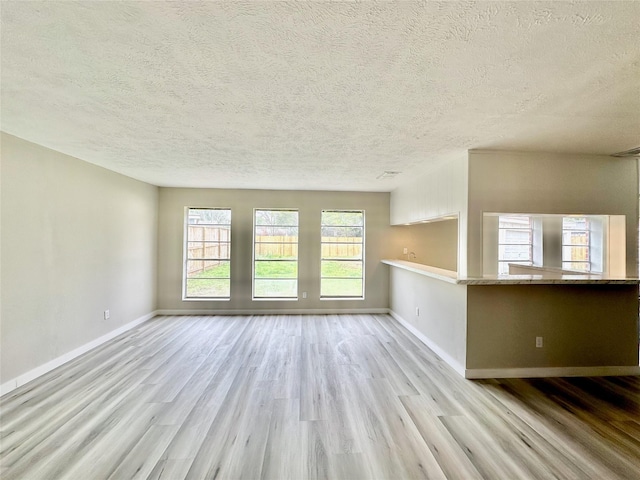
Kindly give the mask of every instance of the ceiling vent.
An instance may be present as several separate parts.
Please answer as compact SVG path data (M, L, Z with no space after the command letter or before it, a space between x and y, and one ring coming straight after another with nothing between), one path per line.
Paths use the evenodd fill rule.
M376 179L388 179L393 178L402 172L396 171L384 171L383 173L376 177Z
M640 157L640 147L637 147L632 149L625 151L612 154L611 156L616 157Z

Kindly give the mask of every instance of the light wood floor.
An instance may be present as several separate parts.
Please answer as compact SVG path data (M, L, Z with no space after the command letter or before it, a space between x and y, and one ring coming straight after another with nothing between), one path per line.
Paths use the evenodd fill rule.
M477 381L463 379L387 315L271 316L158 317L2 398L0 464L1 480L20 479L214 479L375 479L441 478L462 479L640 479L640 377Z

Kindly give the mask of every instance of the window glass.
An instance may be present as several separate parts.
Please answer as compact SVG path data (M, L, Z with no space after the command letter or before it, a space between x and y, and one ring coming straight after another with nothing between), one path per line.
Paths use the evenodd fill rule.
M184 265L183 274L183 298L230 298L230 262L231 240L231 209L203 208L187 208L186 216Z
M590 229L589 220L585 217L563 217L562 244L562 268L568 270L574 270L583 272L587 272L591 270L590 254Z
M256 209L254 213L254 257L253 280L253 298L297 298L298 282L298 210L278 210Z
M533 234L531 217L522 215L520 216L499 216L498 274L509 274L509 263L528 265L532 265L532 242Z
M321 223L321 298L364 298L364 211L348 211L326 210L322 212Z

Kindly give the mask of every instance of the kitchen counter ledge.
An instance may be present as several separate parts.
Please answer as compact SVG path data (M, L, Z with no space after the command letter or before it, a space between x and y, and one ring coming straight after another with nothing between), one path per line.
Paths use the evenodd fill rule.
M574 284L579 285L590 285L601 284L605 285L618 284L624 284L629 285L640 284L640 278L614 277L592 274L582 274L554 276L545 277L544 275L488 275L481 277L466 277L458 276L457 272L403 260L385 259L381 263L391 266L450 283L462 285L549 285L553 284L566 285Z

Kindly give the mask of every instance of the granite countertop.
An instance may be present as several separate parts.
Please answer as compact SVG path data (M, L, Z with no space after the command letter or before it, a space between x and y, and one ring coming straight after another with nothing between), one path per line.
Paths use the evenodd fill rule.
M487 275L480 277L472 277L458 276L457 272L403 260L383 259L382 263L453 284L466 285L543 285L558 284L562 285L573 284L591 285L598 284L625 284L629 285L640 284L640 278L614 277L592 274L567 274L559 276L529 275Z

